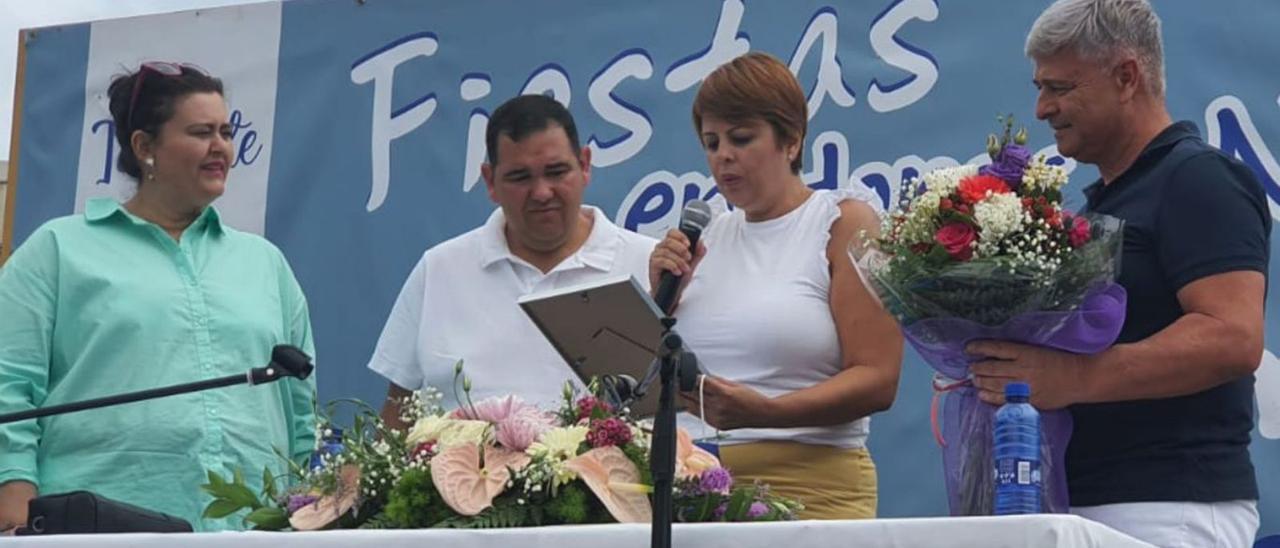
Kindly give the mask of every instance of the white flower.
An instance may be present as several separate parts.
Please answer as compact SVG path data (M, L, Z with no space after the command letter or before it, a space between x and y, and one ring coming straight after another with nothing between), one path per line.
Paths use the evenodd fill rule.
M1033 159L1024 172L1022 183L1027 190L1058 190L1066 184L1068 178L1064 169L1060 166L1046 164L1045 155L1039 155Z
M440 450L460 445L471 444L484 445L490 425L487 421L453 420L448 428L443 431L437 441Z
M449 421L445 417L433 415L419 419L410 430L405 440L412 445L434 441L439 438L440 434L443 430Z
M984 256L990 256L996 254L998 244L1007 236L1016 232L1022 227L1024 219L1023 207L1020 198L1011 192L991 195L974 205L974 217L980 230L979 243L979 253Z
M550 467L553 475L552 482L553 489L571 482L578 478L577 473L567 467L561 461L558 461Z
M946 196L955 191L962 179L978 174L979 166L968 164L953 167L936 169L924 175L923 180L927 192L934 192L938 196Z
M537 442L530 445L526 452L532 456L546 456L553 459L566 459L577 455L578 447L585 441L589 429L585 426L572 426L568 427L554 428L542 433Z
M963 179L977 174L978 166L967 164L948 168L942 168L931 171L922 177L925 191L918 196L908 197L909 209L904 213L899 211L886 218L882 233L891 235L896 241L908 245L933 242L934 236L938 228L937 221L940 200L953 194ZM919 186L920 181L914 181L909 185L911 193ZM895 230L894 228L900 219L902 224Z
M638 447L643 451L647 452L650 447L650 434L638 426L633 425L631 426L632 438L632 443Z
M420 419L410 431L406 438L407 443L414 445L435 441L439 446L438 450L469 443L482 444L489 426L487 421L458 420L434 415Z

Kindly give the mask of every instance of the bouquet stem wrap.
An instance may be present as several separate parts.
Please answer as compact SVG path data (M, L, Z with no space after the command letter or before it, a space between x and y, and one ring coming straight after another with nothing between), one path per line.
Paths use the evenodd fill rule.
M994 481L992 473L992 429L996 407L979 401L976 388L963 381L969 377L969 364L978 359L965 353L964 348L971 341L985 339L1018 342L1089 355L1104 350L1115 340L1123 323L1125 304L1125 289L1110 282L1091 291L1077 308L1069 311L1032 312L1019 315L1000 326L991 327L958 317L934 318L917 321L904 328L904 335L925 361L936 370L942 382L954 388L934 395L944 398L941 410L941 439L949 507L953 515L989 515L993 509ZM1041 470L1044 491L1043 508L1049 512L1066 512L1069 508L1064 461L1066 448L1072 434L1072 420L1068 410L1042 411Z

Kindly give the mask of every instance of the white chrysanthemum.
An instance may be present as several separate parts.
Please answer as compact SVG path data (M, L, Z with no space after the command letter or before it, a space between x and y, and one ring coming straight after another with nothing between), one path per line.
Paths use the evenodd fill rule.
M1002 193L993 194L974 205L974 217L980 230L979 243L979 251L981 255L988 256L994 253L994 246L1007 236L1016 232L1021 228L1024 221L1024 213L1020 198L1014 193Z
M545 457L555 459L566 459L577 455L578 447L585 441L589 429L585 426L570 426L572 427L553 428L542 433L538 440L529 446L525 453L535 457Z

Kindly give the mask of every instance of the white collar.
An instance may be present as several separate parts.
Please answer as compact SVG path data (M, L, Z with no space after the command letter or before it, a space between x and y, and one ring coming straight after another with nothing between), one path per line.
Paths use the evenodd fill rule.
M612 223L602 211L594 206L582 205L583 209L589 211L593 216L592 230L585 242L574 252L554 267L551 271L585 266L606 272L610 270L623 243L618 227ZM484 269L504 260L524 264L528 262L511 253L505 234L505 215L500 207L494 210L482 228L483 235L480 253L480 267Z

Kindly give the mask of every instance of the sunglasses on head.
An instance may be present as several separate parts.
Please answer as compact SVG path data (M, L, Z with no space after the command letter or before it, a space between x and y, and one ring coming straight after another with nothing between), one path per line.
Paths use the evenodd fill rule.
M177 77L182 75L184 71L191 71L207 77L210 76L206 70L196 65L188 63L176 63L159 61L143 62L139 67L137 79L134 84L127 112L127 119L130 129L134 129L134 112L139 95L148 74L153 73L166 77Z

